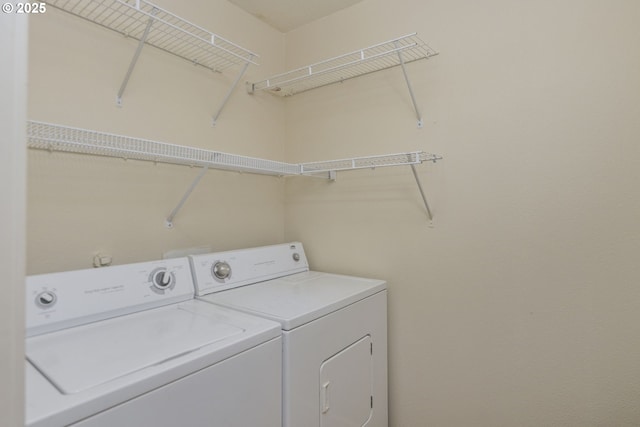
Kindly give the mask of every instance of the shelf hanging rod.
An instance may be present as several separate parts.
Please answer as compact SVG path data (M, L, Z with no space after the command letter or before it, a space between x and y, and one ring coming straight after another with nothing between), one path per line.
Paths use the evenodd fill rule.
M402 51L398 49L398 41L394 41L394 44L398 50L397 51L398 56L405 80L407 84L411 99L416 113L417 119L417 127L421 129L424 125L422 117L418 106L415 97L411 83L407 73ZM425 202L426 205L426 199Z
M165 222L165 226L168 228L173 228L173 220L195 188L200 181L207 172L209 167L205 166L189 187L181 199L178 204L172 211L166 219Z
M158 10L157 8L153 8L145 29L143 34L139 41L138 45L123 81L117 94L116 103L118 107L122 107L122 96L127 86L129 80L132 74L140 55L150 31L151 27L154 22Z

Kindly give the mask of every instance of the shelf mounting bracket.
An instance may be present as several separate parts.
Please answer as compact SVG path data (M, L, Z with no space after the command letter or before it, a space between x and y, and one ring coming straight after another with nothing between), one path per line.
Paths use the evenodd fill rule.
M139 41L138 45L128 69L118 92L116 100L117 107L122 107L122 97L135 67L150 31L152 25L154 21L154 16L158 13L158 9L154 7L150 14L152 15L149 19L147 23L143 34Z
M165 227L170 229L173 228L173 220L197 185L206 173L209 167L205 166L199 174L191 184L181 199L178 204L171 212L168 216L165 221Z
M433 221L433 216L425 195L421 182L417 173L417 171L414 164L411 164L412 171L424 203L428 217L430 221Z
M423 129L424 124L419 108L417 104L411 83L407 73L405 64L401 49L399 49L399 42L394 40L394 45L395 45L400 63L403 73L410 95L416 114L417 120L417 126L419 129Z
M224 107L228 101L232 93L238 84L245 73L252 60L254 56L250 54L249 58L241 70L236 79L227 93L220 106L217 111L217 113L213 116L212 125L215 126L220 115Z

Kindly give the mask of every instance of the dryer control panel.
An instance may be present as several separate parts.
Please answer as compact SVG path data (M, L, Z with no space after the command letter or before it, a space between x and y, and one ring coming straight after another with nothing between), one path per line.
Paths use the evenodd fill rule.
M194 297L194 288L188 258L176 258L164 260L108 267L29 276L26 281L26 317L27 337L144 310L190 299Z
M289 275L310 270L302 244L298 242L231 251L195 255L190 256L191 265L196 291L196 295L200 296L220 291Z

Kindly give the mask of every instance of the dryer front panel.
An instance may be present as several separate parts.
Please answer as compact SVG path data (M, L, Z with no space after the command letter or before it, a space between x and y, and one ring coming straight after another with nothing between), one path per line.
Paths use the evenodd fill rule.
M359 340L323 362L320 368L320 427L363 427L372 416L373 406L373 374L372 341L369 334Z
M387 353L386 294L385 290L289 331L283 331L283 359L284 367L283 388L284 396L283 427L362 427L388 427L387 386Z

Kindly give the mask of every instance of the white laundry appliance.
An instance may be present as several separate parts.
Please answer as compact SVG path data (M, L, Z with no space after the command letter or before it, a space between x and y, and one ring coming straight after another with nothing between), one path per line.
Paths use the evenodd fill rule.
M387 388L387 294L385 281L311 271L301 243L294 243L208 254L190 256L196 287L196 297L202 300L279 322L282 328L283 345L283 427L386 427L388 423Z
M281 427L281 346L280 325L275 322L194 300L194 289L188 258L177 258L169 260L32 276L27 278L26 401L26 425L30 427L44 426L109 427L197 427L203 426L237 427L258 426Z

